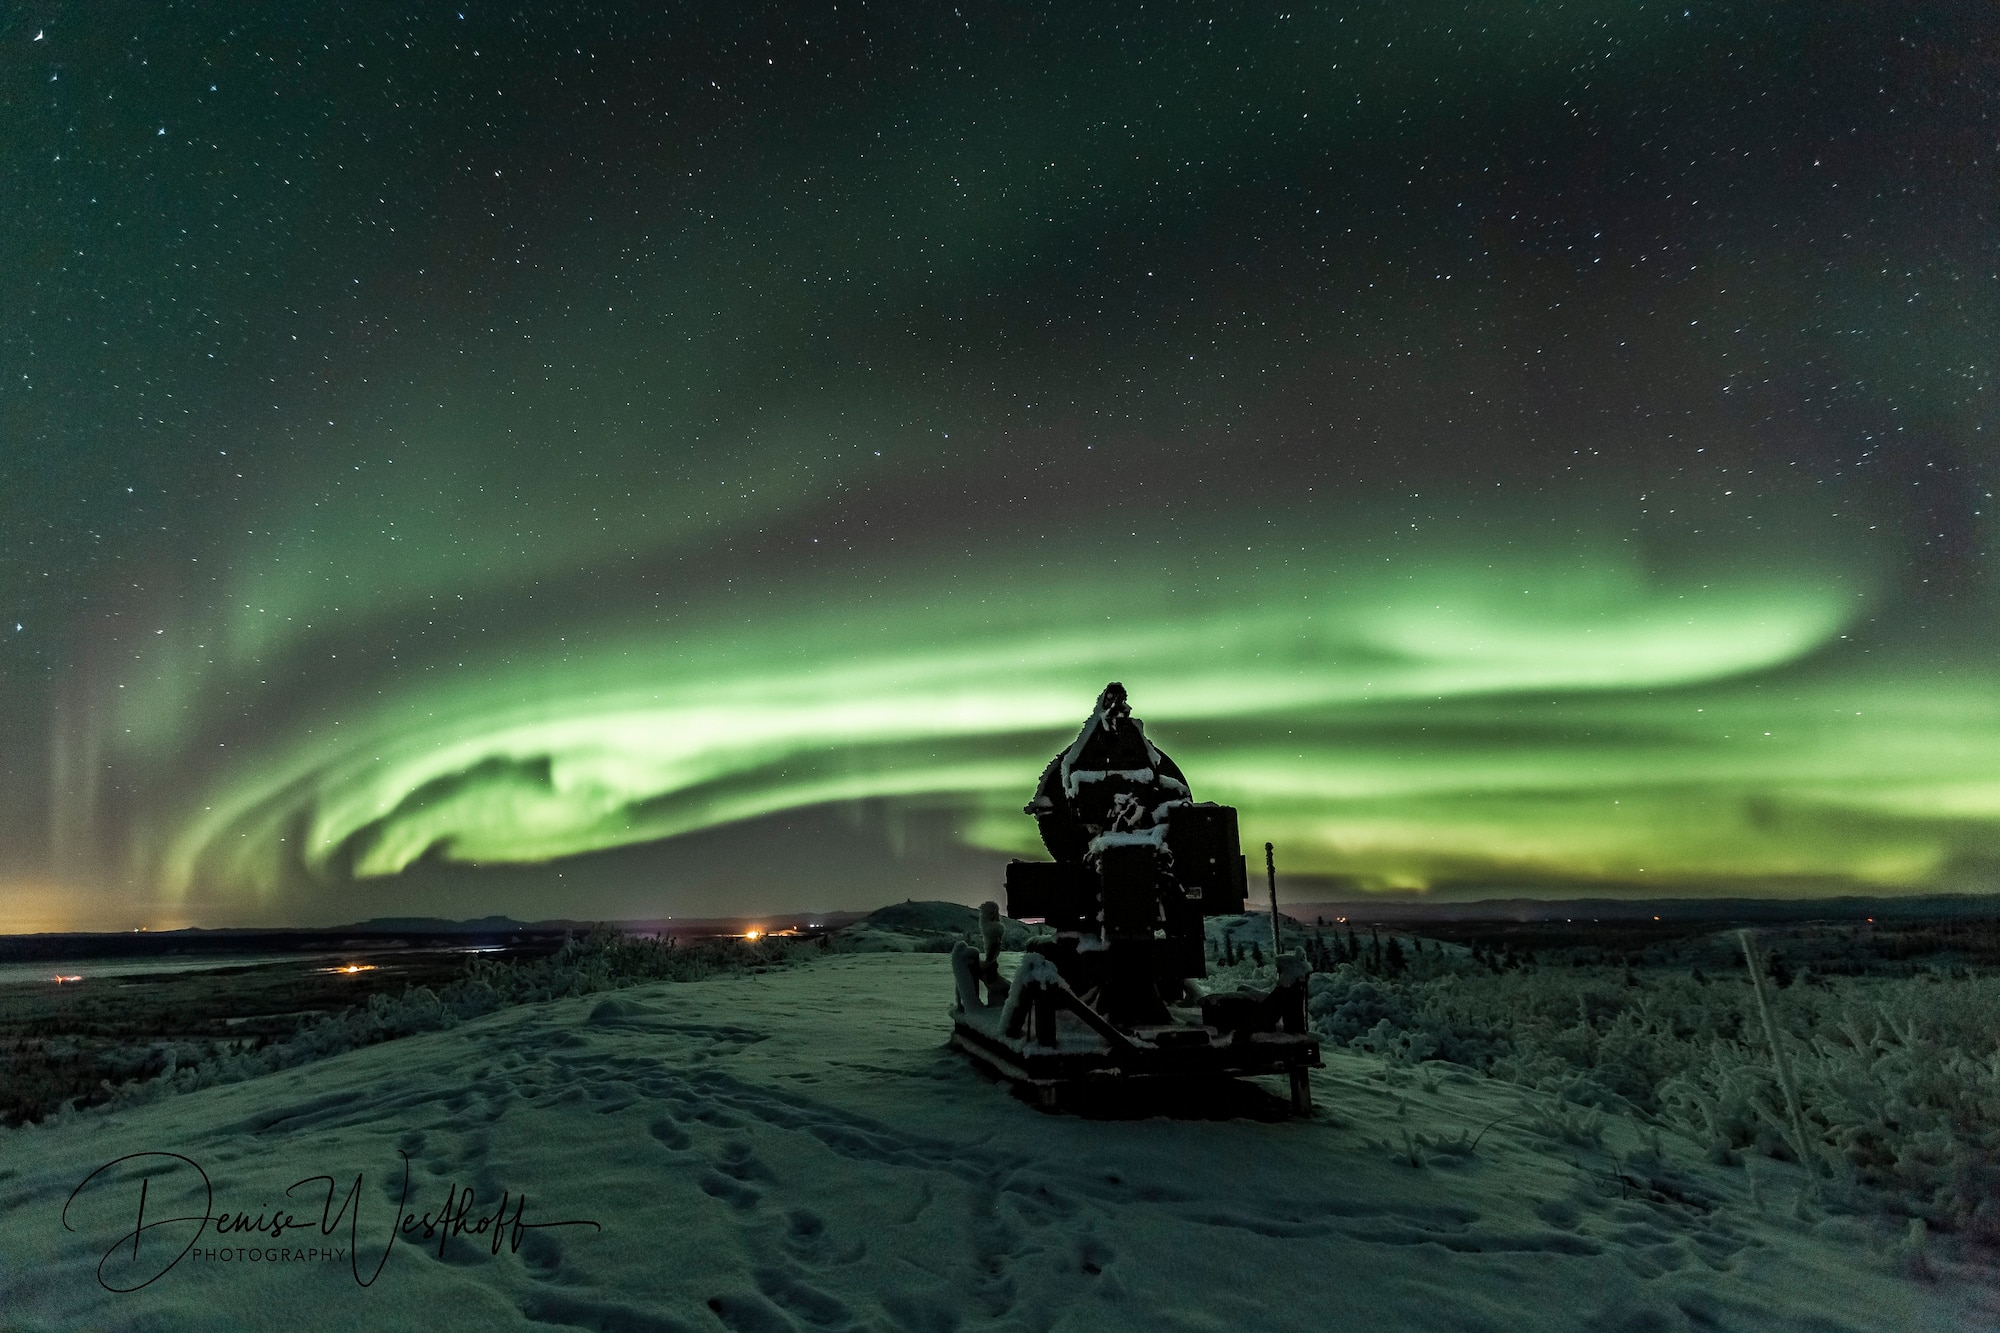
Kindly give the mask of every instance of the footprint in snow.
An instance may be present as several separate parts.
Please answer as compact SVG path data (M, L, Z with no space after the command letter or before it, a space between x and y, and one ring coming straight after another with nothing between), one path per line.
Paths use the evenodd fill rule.
M669 1149L676 1150L683 1150L689 1147L691 1142L689 1135L674 1121L672 1117L668 1116L654 1121L649 1127L649 1131L653 1137Z
M754 1207L761 1199L760 1191L717 1171L710 1169L703 1172L697 1182L703 1192L740 1210L747 1210Z

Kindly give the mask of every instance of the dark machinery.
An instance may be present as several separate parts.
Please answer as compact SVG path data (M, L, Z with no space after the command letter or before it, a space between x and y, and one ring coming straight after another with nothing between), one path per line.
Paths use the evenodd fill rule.
M1046 767L1029 806L1053 861L1013 861L1007 871L1007 915L1047 923L1056 936L1034 941L1011 983L999 976L1000 927L997 904L983 905L984 955L963 944L955 953L954 1046L1054 1103L1062 1086L1081 1079L1288 1073L1294 1110L1310 1111L1309 1068L1320 1065L1318 1041L1306 1029L1304 961L1289 953L1277 959L1277 984L1268 991L1205 993L1199 982L1207 976L1203 917L1243 913L1248 889L1234 808L1195 801L1178 766L1146 738L1120 684L1107 685L1076 741Z

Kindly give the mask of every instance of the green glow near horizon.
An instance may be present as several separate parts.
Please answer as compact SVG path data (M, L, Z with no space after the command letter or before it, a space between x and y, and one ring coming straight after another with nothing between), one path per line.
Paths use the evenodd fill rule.
M1378 740L1339 747L1337 725L1316 739L1321 753L1342 752L1338 766L1270 748L1233 754L1210 774L1214 793L1262 813L1263 834L1293 846L1293 868L1351 875L1374 887L1419 887L1437 878L1510 878L1519 883L1601 879L1621 883L1703 884L1849 881L1882 886L1961 886L2000 850L1990 824L2000 813L2000 710L1985 679L1964 673L1928 682L1921 696L1879 679L1771 689L1746 685L1540 704L1514 713L1520 728L1503 742L1475 738L1485 714L1461 707L1457 719L1432 712L1421 720L1429 731L1463 728L1458 744L1426 753L1415 718L1406 718L1405 747L1387 748Z
M1279 841L1289 870L1350 876L1367 888L1421 887L1441 879L1517 876L1675 883L1749 877L1836 877L1899 885L1930 881L1962 848L1926 809L2000 815L1995 719L1976 707L1976 687L1884 710L1881 687L1821 685L1768 697L1742 679L1793 663L1834 641L1866 601L1863 584L1824 573L1669 579L1650 574L1614 543L1575 544L1529 558L1504 545L1379 568L1345 548L1309 547L1279 571L1219 562L1201 596L1175 594L1155 575L1111 600L1088 581L1024 596L1012 574L940 587L908 572L864 604L791 585L752 621L711 610L664 633L565 634L561 653L520 654L447 685L416 685L322 728L270 738L259 758L236 763L152 844L169 892L223 888L269 895L295 879L390 876L426 853L468 863L532 862L647 841L803 806L880 797L957 808L975 845L1030 852L1036 835L1018 807L1047 753L1075 727L1104 679L1124 679L1152 733L1176 751L1201 796L1241 806L1248 839ZM1936 738L1949 729L1960 741L1942 763Z

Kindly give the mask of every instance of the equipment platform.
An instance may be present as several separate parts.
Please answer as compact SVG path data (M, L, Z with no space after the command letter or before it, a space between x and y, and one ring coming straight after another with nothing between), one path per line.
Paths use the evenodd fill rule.
M1031 1089L1038 1104L1052 1109L1064 1087L1108 1080L1218 1078L1286 1074L1293 1113L1309 1116L1312 1106L1309 1070L1322 1065L1318 1038L1305 1031L1250 1030L1228 1023L1229 1001L1261 1007L1270 1001L1250 996L1210 997L1222 1002L1207 1014L1193 1009L1169 1010L1174 1022L1122 1030L1110 1024L1058 981L1023 978L1006 1003L958 1005L949 1045L1025 1089Z

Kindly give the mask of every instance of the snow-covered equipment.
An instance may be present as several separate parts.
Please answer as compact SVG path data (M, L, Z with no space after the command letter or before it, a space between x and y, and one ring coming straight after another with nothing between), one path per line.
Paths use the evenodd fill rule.
M1248 895L1234 808L1195 801L1177 764L1149 741L1116 682L1107 686L1074 743L1049 763L1025 812L1035 817L1053 862L1013 861L1007 871L1007 916L1045 922L1055 935L1032 942L1010 985L999 976L998 904L982 905L984 952L962 943L954 952L954 1046L1054 1105L1065 1085L1089 1080L1287 1074L1295 1112L1311 1111L1309 1069L1321 1065L1318 1041L1306 1027L1306 966L1296 954L1279 957L1274 987L1210 993L1200 984L1208 976L1203 917L1242 913Z

